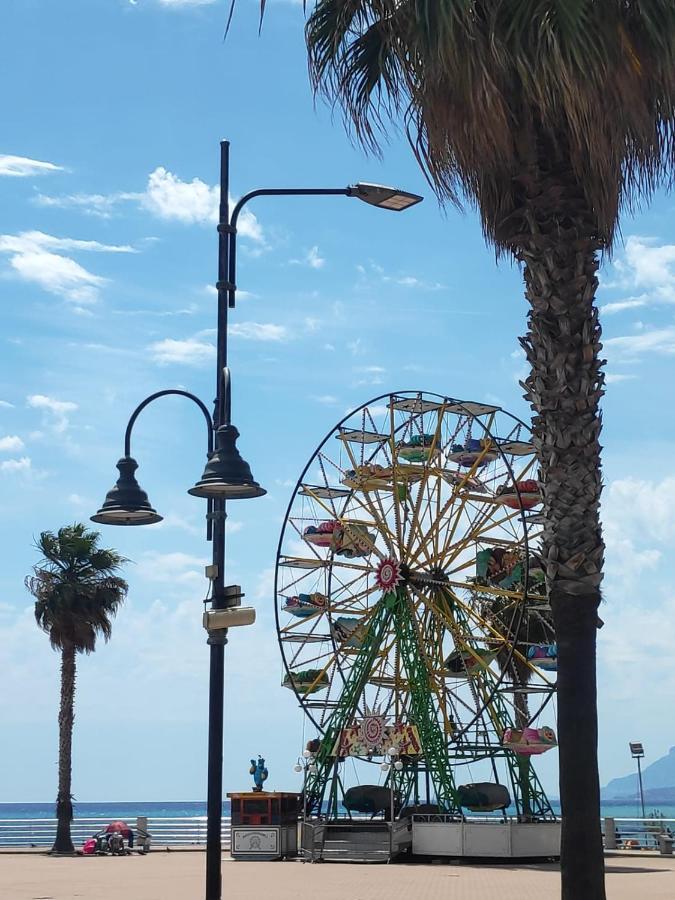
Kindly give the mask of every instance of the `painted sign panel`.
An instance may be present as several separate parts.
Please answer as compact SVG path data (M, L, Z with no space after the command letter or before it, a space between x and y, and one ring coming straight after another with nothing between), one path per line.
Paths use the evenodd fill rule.
M249 853L254 854L258 853L267 855L279 853L278 842L279 834L278 829L272 828L234 828L232 836L232 848L235 853Z

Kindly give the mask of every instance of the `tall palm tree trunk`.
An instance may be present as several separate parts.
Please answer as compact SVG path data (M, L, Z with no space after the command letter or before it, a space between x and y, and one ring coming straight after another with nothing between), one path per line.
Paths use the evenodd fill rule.
M596 639L604 547L599 518L601 484L599 435L601 428L599 406L604 380L598 314L594 304L599 243L594 215L558 145L546 147L522 183L526 212L522 229L514 239L517 256L525 265L526 296L530 303L529 332L522 342L532 370L524 386L534 411L533 438L540 464L545 516L542 547L558 647L558 724L562 818L562 900L601 900L605 898L597 758Z
M70 827L73 816L71 786L72 764L72 738L74 719L74 701L76 666L74 645L68 645L62 651L61 674L61 691L59 717L59 750L58 773L58 791L56 803L57 828L55 841L51 853L74 853Z

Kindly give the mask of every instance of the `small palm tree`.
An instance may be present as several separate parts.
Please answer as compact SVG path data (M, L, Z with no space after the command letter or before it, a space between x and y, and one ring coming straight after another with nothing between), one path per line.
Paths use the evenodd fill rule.
M112 620L127 594L128 584L115 574L125 560L114 550L99 548L99 532L89 531L83 523L60 528L58 533L42 532L36 546L43 557L33 569L34 574L26 578L25 585L35 598L35 615L38 625L48 634L52 648L61 651L61 691L59 715L59 754L58 791L56 803L57 830L52 852L72 853L74 849L70 829L73 814L71 789L76 653L92 653L101 635L107 641L111 637Z

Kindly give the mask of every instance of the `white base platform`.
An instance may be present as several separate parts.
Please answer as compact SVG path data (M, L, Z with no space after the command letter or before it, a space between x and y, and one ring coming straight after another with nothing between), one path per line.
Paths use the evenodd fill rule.
M518 823L514 822L468 822L419 821L413 816L412 839L412 851L414 855L441 857L528 858L549 858L560 857L561 822Z

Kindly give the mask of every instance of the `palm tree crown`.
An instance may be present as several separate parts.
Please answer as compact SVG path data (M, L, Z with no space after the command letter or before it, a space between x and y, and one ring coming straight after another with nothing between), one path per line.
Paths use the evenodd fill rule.
M111 635L113 619L125 598L128 588L127 582L113 573L126 560L113 550L98 547L99 533L88 530L82 523L61 528L57 533L42 532L36 546L44 558L34 568L34 575L26 579L26 585L36 599L35 614L37 624L48 634L52 648L61 650L72 645L77 651L91 653L95 648L97 637L101 635L107 642Z
M525 220L526 199L533 186L529 171L563 158L585 199L600 246L611 246L621 206L648 195L675 160L675 4L668 0L458 0L318 0L305 27L314 86L343 107L361 142L376 150L385 119L404 112L413 149L441 197L456 202L464 195L477 205L486 235L499 249L517 252L520 232L532 238L533 223Z

